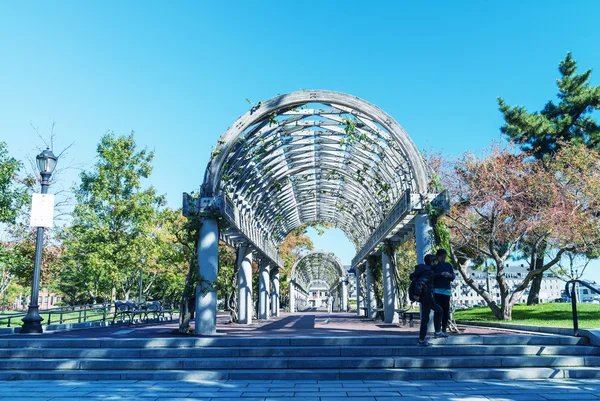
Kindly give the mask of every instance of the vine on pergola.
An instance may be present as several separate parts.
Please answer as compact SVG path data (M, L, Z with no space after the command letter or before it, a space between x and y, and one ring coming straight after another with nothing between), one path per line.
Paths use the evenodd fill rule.
M304 224L318 222L340 228L349 238L358 251L394 206L408 191L412 194L425 193L427 180L424 165L413 143L399 125L384 112L372 105L352 96L328 91L312 91L287 94L263 103L257 103L224 134L214 151L207 172L203 189L206 195L223 194L251 223L253 227L277 249L289 231Z

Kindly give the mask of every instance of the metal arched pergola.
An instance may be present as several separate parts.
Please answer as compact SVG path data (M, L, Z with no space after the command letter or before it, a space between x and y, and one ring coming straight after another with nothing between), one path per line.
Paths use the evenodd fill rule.
M237 247L242 281L251 283L251 263L253 253L270 274L273 288L277 269L284 266L277 249L289 232L309 222L327 223L342 230L355 246L357 254L351 263L357 272L370 255L386 255L380 249L382 244L400 244L417 232L418 255L423 255L431 242L427 218L422 214L426 204L438 194L428 192L428 175L423 161L416 147L401 126L390 116L374 105L351 95L330 91L302 91L279 96L263 103L257 103L222 135L212 153L199 197L184 196L184 215L199 214L203 220L198 251L200 273L207 282L215 282L218 268L218 238ZM198 286L197 293L196 333L211 334L216 331L216 292L209 287ZM249 322L252 318L250 307L243 305L251 294L251 288L240 289L240 322ZM268 276L261 273L261 288L268 288ZM261 297L261 305L270 303ZM268 310L262 307L259 316Z
M306 296L310 291L314 283L325 284L329 293L334 294L336 301L340 298L341 302L335 303L344 311L346 310L347 300L346 272L342 263L333 253L317 250L308 253L299 258L293 266L290 275L290 311L296 311L296 305L301 303L299 310L306 306Z

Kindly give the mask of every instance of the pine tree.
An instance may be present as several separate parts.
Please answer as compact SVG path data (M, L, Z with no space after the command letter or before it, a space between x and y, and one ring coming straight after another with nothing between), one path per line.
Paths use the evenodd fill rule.
M505 120L505 125L501 127L501 132L510 140L519 145L524 152L532 154L535 158L543 160L553 156L565 143L584 144L588 147L596 150L600 150L600 126L592 117L592 113L596 110L600 110L600 85L595 87L590 85L589 81L592 70L588 70L581 74L577 74L577 64L569 52L565 59L560 62L559 69L561 76L557 81L559 102L548 101L542 111L530 113L522 106L509 107L502 98L498 98L498 103ZM542 275L538 275L533 281L528 300L529 305L539 303L539 293L542 281ZM546 247L543 243L538 249L533 269L538 271L544 264ZM525 254L528 246L524 246Z
M532 154L539 159L553 155L560 148L562 143L569 142L582 143L591 148L600 149L600 127L591 115L594 110L600 110L600 86L593 87L588 83L592 70L588 70L581 74L577 74L577 63L568 52L565 60L561 61L559 67L561 78L557 80L559 104L549 101L541 111L531 113L521 106L509 107L502 98L497 99L506 124L500 130L510 140L520 145L522 150Z

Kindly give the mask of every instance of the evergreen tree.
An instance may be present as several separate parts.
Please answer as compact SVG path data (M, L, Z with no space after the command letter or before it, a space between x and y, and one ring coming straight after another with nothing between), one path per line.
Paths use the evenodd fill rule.
M561 78L557 80L559 104L549 101L541 111L531 113L521 106L509 107L502 98L497 99L506 124L500 130L510 140L520 145L522 150L532 154L539 159L556 153L563 143L567 142L582 143L591 148L600 149L600 126L592 117L593 110L600 110L600 86L593 87L588 83L592 70L588 70L581 74L577 74L577 63L568 52L565 60L561 61L559 67Z
M523 107L517 106L509 107L502 98L498 99L499 106L505 120L505 125L500 130L510 140L518 144L523 151L532 155L538 159L544 160L555 155L558 150L566 143L583 144L588 147L596 150L600 149L600 126L592 117L593 112L600 109L600 86L591 86L589 81L592 70L588 70L581 74L577 74L577 64L569 52L565 59L560 62L559 69L561 76L557 81L559 91L557 95L559 101L558 105L551 101L546 104L542 111L530 113ZM539 303L539 294L543 277L539 275L533 280L528 299L528 305ZM534 256L535 260L534 270L542 269L546 251L545 240L537 248L537 252ZM525 258L532 247L525 245L523 251Z

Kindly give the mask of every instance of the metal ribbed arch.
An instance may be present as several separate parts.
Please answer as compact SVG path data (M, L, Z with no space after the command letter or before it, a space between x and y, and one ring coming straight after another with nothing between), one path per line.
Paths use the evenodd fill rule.
M290 276L291 280L306 291L310 291L311 283L321 281L327 282L328 288L334 287L339 281L339 278L346 277L346 272L340 260L332 253L321 251L313 251L298 259L292 268Z
M324 222L339 227L359 250L387 215L393 205L406 193L423 194L427 192L425 166L416 148L404 131L391 117L375 106L353 96L331 91L303 91L280 96L254 107L225 132L219 141L207 170L203 187L203 196L225 195L247 225L251 225L258 236L264 238L276 248L290 231L297 227L310 222Z

